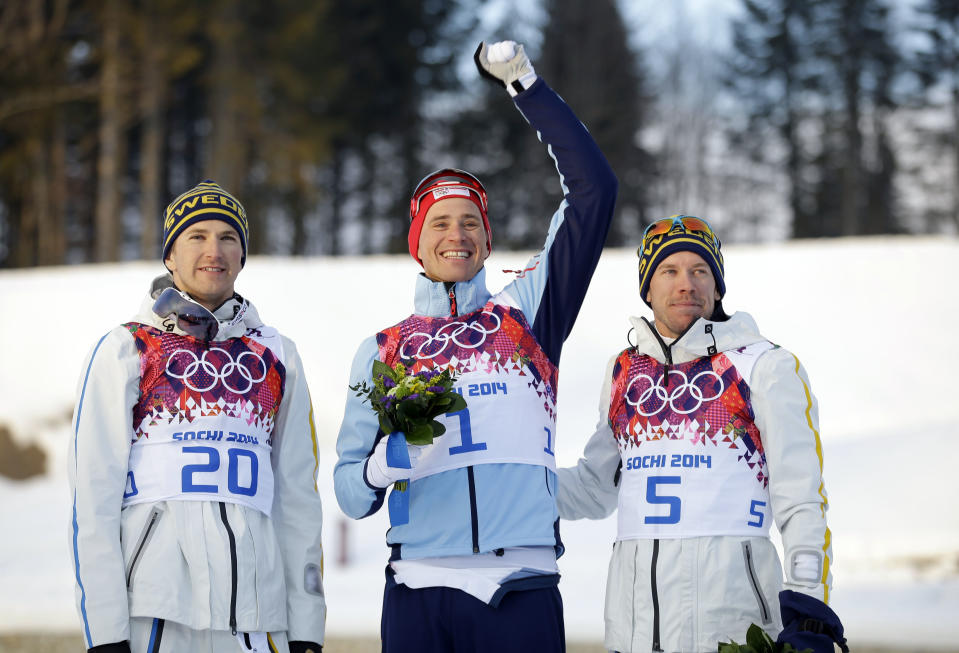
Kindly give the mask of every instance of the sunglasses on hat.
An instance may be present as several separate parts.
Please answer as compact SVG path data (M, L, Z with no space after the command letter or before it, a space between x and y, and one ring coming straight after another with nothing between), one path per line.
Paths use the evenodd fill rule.
M645 250L649 239L659 235L667 234L675 229L680 229L688 233L696 233L706 237L716 249L720 249L720 241L707 221L698 217L682 215L677 215L658 220L647 226L643 234L641 251Z
M153 312L163 319L174 314L177 327L186 334L204 341L211 341L219 331L219 323L215 316L206 308L184 296L174 288L168 287L162 291L153 306Z
M410 203L410 221L414 219L418 213L422 199L431 192L441 189L461 190L476 195L484 213L488 212L487 199L487 194L483 185L474 175L459 169L448 168L435 171L422 179L417 185L412 195Z

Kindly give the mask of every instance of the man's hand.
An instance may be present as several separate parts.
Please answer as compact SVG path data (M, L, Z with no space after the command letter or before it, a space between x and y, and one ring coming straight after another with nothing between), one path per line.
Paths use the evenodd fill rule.
M322 653L322 646L313 642L303 641L291 641L289 644L290 653Z
M88 653L130 653L131 650L128 641L119 642L100 645L87 649Z
M815 653L834 653L834 642L845 653L849 652L844 635L844 627L835 612L824 603L815 598L802 593L790 590L784 590L779 593L781 615L784 627L777 639L777 644L790 644L798 651L809 649Z
M512 41L502 41L489 45L482 41L474 54L474 61L481 76L505 87L513 97L529 87L536 81L537 77L532 65L524 50L523 46Z
M369 458L366 469L366 479L369 484L375 487L385 488L400 480L408 479L424 449L431 445L408 445L405 436L402 432L395 432L380 439Z

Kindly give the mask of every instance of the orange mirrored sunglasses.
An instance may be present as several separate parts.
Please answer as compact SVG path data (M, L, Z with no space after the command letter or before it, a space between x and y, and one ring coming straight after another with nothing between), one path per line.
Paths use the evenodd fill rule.
M720 241L707 221L698 217L682 215L678 215L661 219L649 224L643 234L642 242L644 250L649 238L668 233L678 226L687 232L697 232L705 235L717 249L720 247Z

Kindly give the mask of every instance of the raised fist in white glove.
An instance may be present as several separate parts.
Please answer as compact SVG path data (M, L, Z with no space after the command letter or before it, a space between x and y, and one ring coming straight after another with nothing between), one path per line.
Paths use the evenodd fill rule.
M386 488L397 481L409 479L424 449L432 445L409 445L406 441L405 434L401 432L394 432L380 439L369 458L366 469L366 480L370 485L380 488Z
M484 42L480 43L474 55L474 61L481 75L486 78L504 86L509 92L513 96L530 87L535 81L537 77L530 61L525 53L523 45L510 41L502 41L488 45Z

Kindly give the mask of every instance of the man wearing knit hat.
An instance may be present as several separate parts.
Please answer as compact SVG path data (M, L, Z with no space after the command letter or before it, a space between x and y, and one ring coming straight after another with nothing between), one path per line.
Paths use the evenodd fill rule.
M486 189L474 175L455 168L444 169L428 174L412 192L410 207L409 252L423 270L416 280L413 315L363 341L354 359L350 385L371 381L373 361L407 364L411 371L451 369L457 373L456 386L466 400L468 408L439 418L447 430L429 446L408 446L403 433L382 433L375 414L351 392L337 442L338 461L333 474L338 501L345 514L360 519L380 510L388 488L403 480L389 496L391 562L388 566L381 627L384 652L565 651L564 627L556 558L563 553L555 496L555 425L558 367L562 345L574 322L605 241L615 202L617 180L583 124L535 72L521 45L508 41L479 47L474 56L480 73L506 87L519 109L555 158L565 196L549 225L545 246L506 289L492 295L486 288L484 263L493 248Z
M832 653L834 641L845 647L841 622L826 604L830 598L832 554L816 403L805 371L793 354L762 337L753 319L743 311L727 316L721 304L726 290L720 240L705 219L679 214L653 223L647 228L638 251L640 297L653 310L653 321L631 317L630 346L610 359L601 393L599 423L576 467L559 469L558 508L563 519L604 518L618 506L618 528L607 579L605 648L615 651L715 651L719 642L744 641L751 623L798 649ZM786 575L768 532L774 519L783 539Z
M300 358L293 342L262 322L252 304L234 291L234 283L247 258L248 222L242 204L209 179L173 200L164 214L163 261L169 273L155 279L135 318L104 335L88 355L79 384L68 466L73 505L69 539L76 580L76 597L87 649L102 653L207 651L320 652L326 612L322 580L321 505L316 489L318 455L310 398Z

